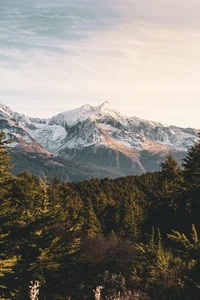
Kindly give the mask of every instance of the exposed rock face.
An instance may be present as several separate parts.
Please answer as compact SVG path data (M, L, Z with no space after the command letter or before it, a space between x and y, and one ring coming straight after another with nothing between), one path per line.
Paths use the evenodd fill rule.
M108 102L104 102L102 105L95 107L89 105L85 105L74 110L61 113L49 119L30 118L22 114L12 112L10 108L0 102L0 128L15 137L16 141L13 146L28 152L36 152L50 157L51 154L62 157L66 159L86 163L90 163L101 166L115 172L119 175L141 174L147 171L154 171L159 169L160 162L164 160L165 156L170 153L176 157L179 161L183 158L190 147L194 144L197 139L197 134L199 130L190 128L182 128L174 126L168 126L161 123L150 121L140 119L136 117L127 117L121 114L110 106Z

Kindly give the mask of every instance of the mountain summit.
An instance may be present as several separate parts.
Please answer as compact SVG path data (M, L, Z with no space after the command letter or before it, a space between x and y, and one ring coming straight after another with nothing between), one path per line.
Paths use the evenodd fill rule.
M160 123L142 119L135 117L126 117L110 106L107 101L98 106L92 106L88 104L72 110L63 112L48 119L30 118L22 114L14 112L6 106L0 103L0 116L2 124L0 129L13 132L13 126L19 129L18 136L19 141L19 132L23 132L27 137L27 143L31 140L41 146L40 151L46 151L46 154L50 153L72 161L83 163L90 163L108 168L117 170L117 174L140 174L147 171L154 171L159 169L159 165L163 161L167 154L173 154L179 161L183 158L190 147L194 144L197 139L198 130L190 128L183 128L175 126L168 126ZM4 122L11 125L6 127Z
M79 122L85 121L86 119L90 117L101 116L110 116L115 118L119 116L121 114L118 112L110 106L110 105L107 101L102 104L98 106L92 106L88 104L87 104L75 109L61 113L52 117L50 120L50 124L64 125L72 126Z

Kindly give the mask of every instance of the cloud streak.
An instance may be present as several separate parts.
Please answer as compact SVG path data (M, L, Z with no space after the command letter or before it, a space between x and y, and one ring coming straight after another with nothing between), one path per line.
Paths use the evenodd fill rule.
M20 28L14 27L15 33L23 32L20 42L16 44L17 36L11 47L8 42L0 47L0 98L15 109L34 116L51 116L58 112L76 107L86 103L97 105L106 100L123 113L173 124L184 126L200 127L199 119L196 112L200 109L199 99L200 93L199 81L200 75L200 17L200 4L195 0L189 1L145 0L103 1L104 7L92 6L84 18L80 11L83 6L83 1L77 1L66 20L66 15L55 14L56 8L60 8L65 2L61 0L53 4L50 0L50 14L45 13L45 9L49 4L43 2L40 15L45 15L45 23L43 27L40 23L37 28L33 27L34 22L27 26L26 14L19 7L17 23ZM53 18L53 24L58 22L60 26L68 24L68 31L60 27L60 33L57 27L53 32L51 18ZM18 12L14 11L8 12L6 21L14 16ZM6 35L12 28L7 28L8 32L0 30L0 36ZM69 35L76 32L74 39ZM36 15L37 9L31 13ZM27 16L31 14L26 11ZM81 24L85 24L82 29ZM48 110L44 108L48 105Z

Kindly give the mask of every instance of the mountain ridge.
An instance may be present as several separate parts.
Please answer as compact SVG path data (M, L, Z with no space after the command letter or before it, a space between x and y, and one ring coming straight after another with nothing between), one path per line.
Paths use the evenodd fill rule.
M98 165L110 169L115 168L120 175L122 170L126 170L128 175L133 174L141 174L145 172L159 170L159 164L169 153L181 160L188 150L198 139L197 134L199 130L192 128L184 128L152 121L141 119L137 117L127 117L111 107L107 100L100 105L94 106L87 104L69 111L62 112L48 119L33 118L17 112L13 112L9 107L0 102L0 120L10 124L14 121L15 127L23 131L24 138L23 142L28 137L37 143L38 151L45 152L48 157L52 156L61 157L70 161L78 161L81 163L86 163ZM18 144L18 148L22 147Z

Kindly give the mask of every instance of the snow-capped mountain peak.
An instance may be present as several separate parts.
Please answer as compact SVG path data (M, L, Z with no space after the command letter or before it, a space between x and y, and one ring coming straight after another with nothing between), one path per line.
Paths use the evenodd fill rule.
M49 124L53 124L65 126L64 125L72 126L78 122L86 120L93 112L93 107L87 104L75 109L61 113L52 117L49 122Z
M90 118L94 119L101 116L107 116L115 118L120 118L118 117L122 115L118 112L110 106L110 105L107 101L98 106L92 106L88 104L82 106L78 108L68 111L64 112L52 117L50 120L50 124L62 125L62 126L66 125L71 127L72 126L79 122L85 121L86 119Z
M13 113L13 111L9 108L11 107L7 106L0 100L0 113L1 117L10 117Z
M103 112L110 111L114 111L114 110L111 106L108 101L103 102L101 105L100 105L96 107L96 110L98 110L103 113Z
M94 108L95 110L95 114L98 115L108 116L112 117L116 119L116 118L118 119L119 117L122 118L122 116L116 109L112 108L108 101L105 101L105 102L98 106Z
M118 168L131 170L135 172L139 172L158 170L159 162L165 157L167 153L173 153L180 159L185 155L187 150L191 147L198 138L197 134L199 130L190 128L181 128L174 126L169 126L156 122L145 120L135 117L128 117L115 110L107 101L98 106L92 106L87 104L75 109L58 114L49 119L29 118L22 114L14 113L0 101L0 123L2 130L14 132L16 136L19 134L23 137L21 140L27 143L36 145L33 140L37 141L46 149L54 155L61 156L65 158L78 160L83 162L99 164L107 167L111 165ZM18 137L19 145L23 144Z

